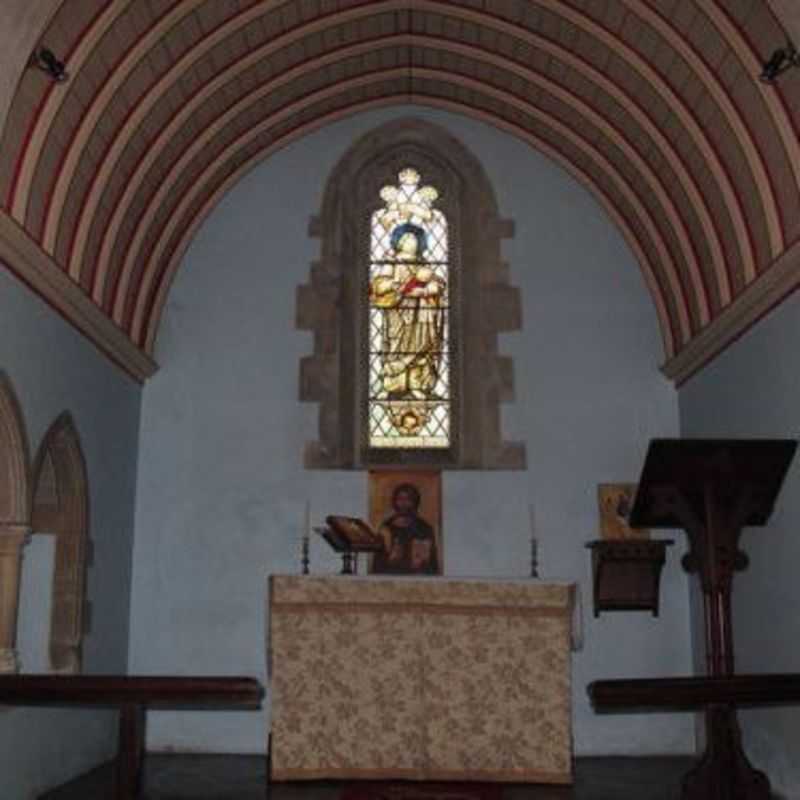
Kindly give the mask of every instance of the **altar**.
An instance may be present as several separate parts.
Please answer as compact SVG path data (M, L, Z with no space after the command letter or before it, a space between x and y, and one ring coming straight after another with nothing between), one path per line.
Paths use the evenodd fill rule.
M269 580L268 649L271 695L271 780L366 779L461 780L564 784L572 782L570 642L575 586L568 583L493 579L344 576L271 576Z

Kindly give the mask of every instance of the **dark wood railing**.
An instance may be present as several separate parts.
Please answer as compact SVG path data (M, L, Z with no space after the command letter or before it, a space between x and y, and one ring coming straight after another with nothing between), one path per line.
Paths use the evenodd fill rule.
M727 677L682 677L647 679L630 679L597 681L590 684L588 688L589 697L595 710L601 713L629 713L633 711L666 712L680 712L702 710L709 706L758 707L788 705L800 705L800 674L770 674L738 675Z
M134 800L140 792L144 747L146 709L197 710L259 710L265 691L257 680L245 677L98 676L20 675L16 676L0 676L0 705L119 708L120 714L120 731L116 765L116 784L114 797L118 800Z

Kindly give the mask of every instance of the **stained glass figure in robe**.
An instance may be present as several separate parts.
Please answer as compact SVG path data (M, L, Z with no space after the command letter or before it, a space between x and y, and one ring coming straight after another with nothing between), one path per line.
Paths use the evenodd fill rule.
M410 166L399 173L397 185L384 187L379 194L385 205L373 214L369 290L370 322L369 349L370 371L369 418L370 446L375 447L404 447L441 448L450 446L450 383L448 305L449 290L447 224L444 214L433 206L440 193L432 186L420 186L421 175Z

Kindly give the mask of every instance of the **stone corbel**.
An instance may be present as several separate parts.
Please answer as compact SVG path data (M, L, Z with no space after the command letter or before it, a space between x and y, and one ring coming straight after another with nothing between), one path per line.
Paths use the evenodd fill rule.
M16 647L16 638L22 556L23 548L30 538L31 528L27 525L0 522L0 674L16 673L20 669Z

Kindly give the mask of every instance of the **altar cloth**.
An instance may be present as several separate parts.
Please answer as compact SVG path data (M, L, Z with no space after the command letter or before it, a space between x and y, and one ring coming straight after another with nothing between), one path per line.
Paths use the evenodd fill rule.
M398 779L570 783L572 779L570 635L575 586L537 581L413 577L271 576L269 584L269 648L271 663L271 776L273 780L334 779Z

